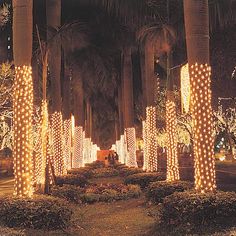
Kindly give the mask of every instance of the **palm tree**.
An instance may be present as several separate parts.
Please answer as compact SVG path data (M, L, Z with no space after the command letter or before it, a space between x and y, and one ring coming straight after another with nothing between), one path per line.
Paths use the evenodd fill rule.
M13 107L14 115L13 119L14 127L14 164L15 186L15 190L14 194L18 196L31 196L33 192L32 179L32 145L31 141L33 102L33 93L31 64L32 50L32 1L26 0L13 0L13 44L14 60L16 76L14 82Z
M57 31L61 25L61 0L47 0L46 3L47 25L48 29L47 30L47 38L49 47L49 57L48 55L49 68L51 83L52 105L52 124L53 144L54 154L53 161L56 175L61 175L65 172L65 167L63 157L63 146L62 141L63 127L61 110L62 106L61 101L62 103L61 94L61 42L60 37L54 37Z
M202 0L197 1L191 0L184 0L184 9L185 25L188 61L189 65L191 90L191 110L193 118L194 130L194 147L195 169L195 189L200 192L212 191L216 188L215 171L215 164L213 146L213 120L212 116L210 78L211 73L209 63L209 27L208 0Z

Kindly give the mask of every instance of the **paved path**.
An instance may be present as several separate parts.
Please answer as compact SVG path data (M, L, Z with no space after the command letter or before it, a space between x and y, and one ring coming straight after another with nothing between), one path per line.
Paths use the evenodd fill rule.
M13 177L9 177L5 178L0 178L0 196L5 196L12 195L13 193L14 181Z

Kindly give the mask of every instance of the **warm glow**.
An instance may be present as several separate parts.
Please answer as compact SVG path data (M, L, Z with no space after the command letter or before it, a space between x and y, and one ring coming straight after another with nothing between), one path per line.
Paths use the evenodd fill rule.
M79 126L78 128L77 125L74 129L73 147L73 154L72 167L75 168L83 167L84 166L83 151L83 127Z
M216 188L215 171L215 162L213 148L214 143L213 130L213 122L211 102L211 90L210 86L211 81L210 77L211 73L211 69L208 64L202 65L197 64L191 65L190 69L191 91L191 111L193 119L194 141L194 147L195 169L195 188L202 193L208 191L212 191Z
M62 141L63 139L62 114L59 112L54 112L52 115L52 131L53 149L53 164L56 176L57 175L63 175L65 172L66 171L64 163L63 152L63 145Z
M13 108L14 142L14 150L13 154L14 160L14 172L15 178L14 195L21 196L32 196L33 192L32 165L32 152L33 148L32 141L32 124L33 102L33 93L32 74L32 70L30 66L19 66L15 68L16 77L14 81L13 104Z
M143 145L143 170L146 170L147 168L147 162L148 164L147 159L147 145L146 140L147 142L146 133L146 122L144 121L142 121L142 129Z
M132 167L137 167L136 154L136 139L135 128L126 128L125 133L126 131L127 148L127 158L126 162L127 166Z
M71 169L72 165L71 160L71 151L72 135L72 124L71 119L69 119L64 121L64 162L67 170Z
M156 108L154 107L147 107L146 110L146 117L145 130L146 130L145 134L145 138L144 142L146 147L145 163L144 165L147 171L157 171L157 144L156 135L157 131L156 126Z
M188 113L189 112L190 100L190 81L189 74L188 63L183 66L182 65L181 72L181 98L182 108L182 112Z
M175 103L171 100L173 99L167 99L166 106L166 124L168 140L167 151L167 181L176 181L180 179L179 172L178 158L177 153L178 155L177 147L178 143L177 136L177 125L176 108Z

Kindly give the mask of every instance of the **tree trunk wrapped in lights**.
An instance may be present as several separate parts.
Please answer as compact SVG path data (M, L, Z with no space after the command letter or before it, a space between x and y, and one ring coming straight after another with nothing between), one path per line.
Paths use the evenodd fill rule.
M64 120L64 133L64 160L66 169L70 169L72 168L71 155L72 136L72 124L71 119L66 119L68 120Z
M32 1L24 0L13 0L13 47L15 70L16 75L13 88L13 112L14 140L13 154L14 160L14 170L15 180L14 195L21 196L32 196L33 192L32 167L32 153L33 149L32 142L32 123L33 101L33 94L32 71L31 67L32 45Z
M61 112L54 112L52 115L51 121L52 127L51 125L52 131L53 150L53 162L55 173L55 175L63 175L65 172L66 171L65 166L63 155L63 145L62 141L63 137L63 129L62 124L63 124Z
M145 164L147 172L148 171L157 171L157 165L158 167L157 158L157 143L156 136L157 132L156 125L156 108L154 107L147 107L146 110L146 121L145 125L146 133L146 142L145 140L146 148L146 159Z
M189 74L188 63L183 66L182 65L181 72L181 104L182 112L188 113L189 112L190 102L190 79Z
M132 66L131 47L125 47L123 51L123 77L122 75L123 83L123 97L124 105L123 103L124 113L125 135L126 139L127 151L127 155L126 164L130 167L137 167L136 154L136 137L134 125L134 119L133 90L133 83Z
M53 145L54 153L53 162L55 170L55 175L62 175L65 171L63 152L63 123L61 111L62 110L61 87L61 41L59 36L55 35L55 31L51 29L58 30L61 25L61 0L47 0L46 3L47 27L48 27L47 33L48 47L49 48L48 61L51 83L52 105L52 113L51 117L53 140Z
M83 167L84 166L83 149L83 127L81 126L75 126L74 130L73 147L73 158L72 167L75 168Z
M185 29L186 33L187 53L188 57L191 91L191 112L193 120L194 142L195 173L195 189L200 192L214 191L216 187L215 170L215 163L213 145L214 147L213 130L213 123L211 101L211 90L210 85L211 81L210 77L211 73L209 63L209 25L208 4L208 0L184 0Z
M176 108L174 100L174 95L172 91L167 91L166 113L166 126L168 138L167 153L167 181L176 181L180 179L179 172L178 156L177 144L178 146L177 133L177 123Z

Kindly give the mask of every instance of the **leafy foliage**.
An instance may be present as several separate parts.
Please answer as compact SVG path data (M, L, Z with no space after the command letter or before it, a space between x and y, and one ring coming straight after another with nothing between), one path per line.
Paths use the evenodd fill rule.
M151 173L139 173L131 175L125 178L125 184L136 184L143 188L147 187L151 182L164 180L165 179L165 175L164 177L163 173L155 172Z
M148 199L154 202L158 203L162 202L165 197L170 195L176 192L182 192L186 190L193 188L193 184L191 182L183 181L170 182L164 181L160 181L151 183L150 184L147 188L147 190L146 195Z
M88 182L84 176L82 175L65 175L63 176L57 176L56 179L56 185L57 185L61 186L65 184L68 185L73 185L83 187L87 184L88 184Z
M123 184L102 184L100 185L90 185L84 188L77 187L73 186L65 185L61 187L53 187L51 190L51 195L59 197L71 201L75 203L86 203L105 202L109 202L119 200L127 200L125 199L140 197L138 196L142 193L139 187L135 185L129 185L127 186Z
M188 192L175 193L165 198L161 207L160 216L160 226L163 227L168 226L169 229L176 232L191 232L198 231L198 229L202 229L205 234L207 228L211 227L216 230L218 228L223 229L235 225L236 215L236 193L232 192L220 192L208 193L200 194L193 191Z
M10 197L6 198L0 198L0 222L5 225L9 227L18 227L40 229L62 229L68 227L71 219L72 213L70 208L67 203L59 199L51 197L41 196L36 196L33 198L14 198Z
M138 173L142 173L144 171L140 168L129 167L125 167L123 168L119 168L119 175L123 177L124 177Z

